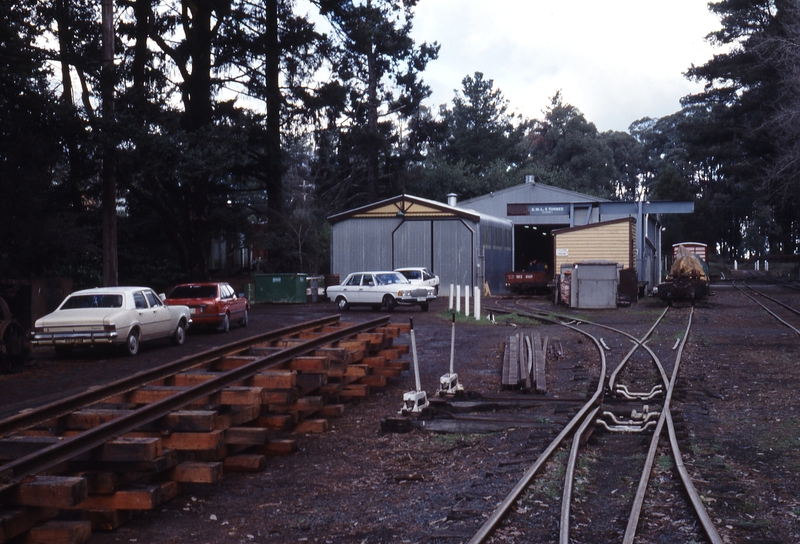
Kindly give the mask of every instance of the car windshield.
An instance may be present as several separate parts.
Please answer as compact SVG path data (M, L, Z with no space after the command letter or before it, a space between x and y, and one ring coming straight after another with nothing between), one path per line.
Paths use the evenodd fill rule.
M217 290L216 286L209 286L193 285L191 286L178 286L170 293L169 298L174 299L210 298L216 298Z
M376 274L375 276L378 284L382 285L386 285L402 283L409 283L402 275L395 273L386 273L384 274Z
M121 308L123 299L122 294L95 294L91 295L77 295L69 297L64 303L61 308L61 310L91 308Z

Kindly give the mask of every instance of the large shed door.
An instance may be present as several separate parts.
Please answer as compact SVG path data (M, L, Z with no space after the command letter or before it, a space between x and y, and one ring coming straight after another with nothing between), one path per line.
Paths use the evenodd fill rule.
M405 221L396 228L392 235L393 251L393 267L416 266L427 267L440 277L440 296L449 294L449 284L471 286L475 284L475 232L461 220L440 220L426 221Z
M426 267L433 270L432 243L432 221L403 221L393 234L393 268L408 267Z

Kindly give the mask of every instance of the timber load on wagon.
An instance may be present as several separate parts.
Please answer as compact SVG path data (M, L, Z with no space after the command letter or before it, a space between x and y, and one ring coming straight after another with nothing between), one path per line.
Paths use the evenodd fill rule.
M673 248L673 255L674 261L666 278L657 288L657 293L661 299L670 304L674 301L687 301L693 303L708 296L710 283L709 270L705 261L707 245L695 242L675 244Z

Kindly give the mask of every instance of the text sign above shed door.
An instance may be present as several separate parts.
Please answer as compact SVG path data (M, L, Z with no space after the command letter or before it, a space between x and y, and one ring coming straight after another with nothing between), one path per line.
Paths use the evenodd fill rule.
M517 216L524 215L531 216L554 215L569 215L570 209L570 204L507 204L507 215L512 216L516 215Z

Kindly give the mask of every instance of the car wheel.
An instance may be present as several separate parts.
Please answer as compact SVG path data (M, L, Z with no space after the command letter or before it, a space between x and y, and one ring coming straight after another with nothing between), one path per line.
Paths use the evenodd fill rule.
M420 305L421 309L423 312L427 312L429 309L429 305L428 303L424 303Z
M341 311L348 311L350 306L347 300L343 297L340 297L336 300L338 308Z
M246 308L244 311L243 318L239 321L239 325L242 327L247 327L249 323L249 316L248 311Z
M126 353L130 356L134 356L138 353L140 344L139 339L139 334L138 330L132 330L127 337L126 342L124 347Z
M230 331L230 317L228 313L226 313L220 326L219 329L221 332L226 333Z
M178 324L172 336L172 344L179 346L184 344L186 337L186 325L185 320L181 319Z
M391 296L387 294L384 298L384 303L386 307L389 312L393 312L397 304L395 299Z
M70 356L73 350L73 345L56 345L55 348L55 352L58 358L66 358Z

